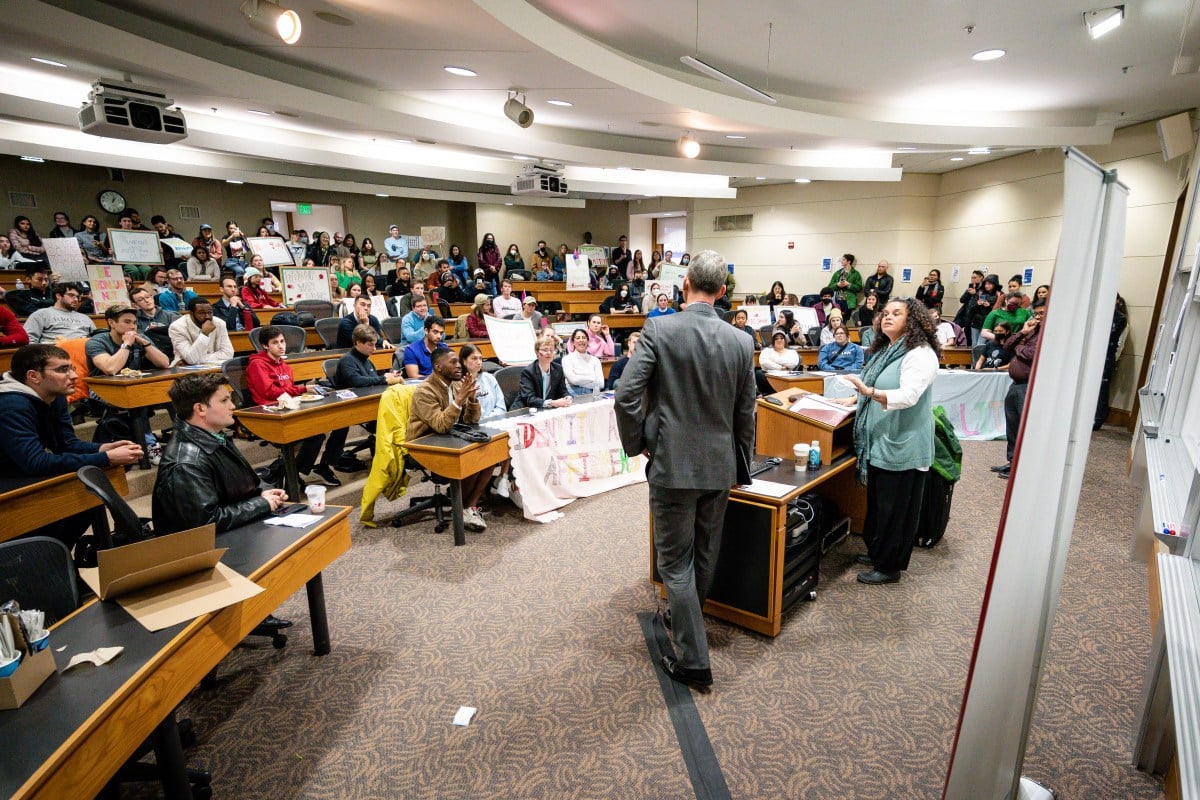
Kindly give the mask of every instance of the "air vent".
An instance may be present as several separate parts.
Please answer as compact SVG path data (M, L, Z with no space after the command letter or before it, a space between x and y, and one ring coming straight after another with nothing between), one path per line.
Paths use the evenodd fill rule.
M181 205L179 208L179 215L180 219L189 220L199 220L201 215L199 206L191 205Z
M37 209L36 196L30 192L26 192L8 191L9 205L16 208L28 208Z
M723 231L752 231L753 214L744 214L742 215L736 215L718 216L714 218L713 226L713 230L718 232Z

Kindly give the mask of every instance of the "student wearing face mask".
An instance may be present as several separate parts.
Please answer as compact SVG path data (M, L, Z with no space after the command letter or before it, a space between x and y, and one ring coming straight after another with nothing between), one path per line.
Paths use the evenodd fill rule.
M425 283L428 279L430 275L436 272L436 263L430 251L426 248L422 248L416 260L412 266L412 273L413 279Z
M615 313L637 313L640 309L633 303L628 285L624 283L618 283L614 288L613 293L603 301L600 307L600 313L604 314Z
M488 294L495 294L497 282L500 276L500 271L502 264L501 252L495 242L494 234L485 233L480 247L477 254L477 267L484 270L484 280L489 285Z
M520 252L518 245L514 243L509 245L506 253L503 259L503 270L501 277L511 276L515 272L526 272L525 262ZM513 276L513 279L518 279L523 276Z
M1024 296L1020 291L1013 291L1005 295L1003 306L989 313L984 323L981 335L983 340L990 341L995 338L994 327L1000 321L1007 323L1009 331L1018 331L1032 315L1029 309L1021 307Z

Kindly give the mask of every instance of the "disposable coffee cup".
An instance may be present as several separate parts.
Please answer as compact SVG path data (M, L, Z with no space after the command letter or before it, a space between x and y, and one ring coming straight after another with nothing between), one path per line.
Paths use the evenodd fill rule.
M326 492L326 487L321 485L310 485L305 487L305 494L308 501L308 506L310 513L321 513L325 510L326 502L325 498Z
M793 454L795 463L794 466L796 471L803 471L806 469L809 456L810 446L806 444L795 444L793 448Z

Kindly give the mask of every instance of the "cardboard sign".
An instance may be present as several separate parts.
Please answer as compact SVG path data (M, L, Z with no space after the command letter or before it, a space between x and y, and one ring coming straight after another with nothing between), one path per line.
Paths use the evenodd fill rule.
M248 237L248 242L252 254L261 256L265 266L291 266L295 263L294 258L285 241L277 237Z
M520 319L504 320L489 316L484 317L490 339L497 357L503 364L527 364L536 360L535 349L535 334L532 326L528 320Z
M129 230L108 228L108 235L114 262L120 264L160 265L164 263L160 241L158 235L155 231Z
M658 278L658 282L663 286L670 285L677 289L682 289L683 284L683 280L687 273L689 267L666 262L662 262Z
M332 296L329 281L329 270L322 268L281 268L280 275L283 286L283 292L286 306L294 307L295 303L301 300L316 299L332 303Z
M579 255L585 256L591 260L593 267L602 267L607 268L608 262L608 249L604 247L592 245L581 245L576 249Z
M42 241L52 272L57 273L61 282L75 282L87 280L86 262L77 239L73 238L47 238Z
M444 244L446 239L444 226L421 226L420 241L426 246L432 247Z
M86 267L87 280L92 290L93 301L97 313L102 313L110 307L116 305L130 305L130 301L123 269L118 265L91 264Z

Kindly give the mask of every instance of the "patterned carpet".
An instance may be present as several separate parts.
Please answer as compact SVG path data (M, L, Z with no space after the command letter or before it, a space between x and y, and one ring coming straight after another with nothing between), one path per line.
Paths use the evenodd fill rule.
M312 656L303 591L278 611L298 623L286 650L244 645L223 662L217 692L195 691L183 707L200 734L188 761L211 769L217 798L690 798L691 787L635 614L656 606L648 581L647 490L643 485L575 503L555 525L526 523L510 505L488 516L490 528L459 549L424 522L400 529L363 530L356 522L354 548L324 573L335 650L323 659ZM848 541L826 559L817 602L796 607L774 640L710 620L716 690L695 700L734 798L939 798L1004 486L986 467L1002 461L1003 442L966 443L967 470L956 490L949 535L936 549L916 552L911 570L899 585L869 588L854 582L859 541ZM1128 561L1128 539L1139 496L1122 476L1129 437L1109 430L1096 434L1024 773L1059 790L1061 798L1157 798L1162 784L1128 766L1131 732L1149 640L1145 565ZM450 720L462 704L480 708L470 728L453 727Z

